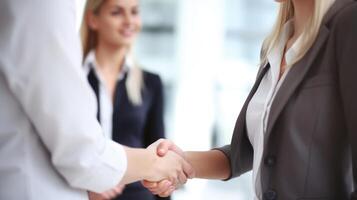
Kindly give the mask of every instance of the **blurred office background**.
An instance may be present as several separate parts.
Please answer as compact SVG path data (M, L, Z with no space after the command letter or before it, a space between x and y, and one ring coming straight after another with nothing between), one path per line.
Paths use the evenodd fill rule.
M168 138L185 150L196 150L201 151L220 146L230 143L235 121L254 81L259 63L259 55L261 44L265 36L271 29L277 13L277 4L272 0L141 0L141 13L143 21L143 30L135 48L136 56L144 68L159 74L163 80L165 89L165 123ZM173 200L215 200L219 198L227 200L252 199L252 187L251 174L249 173L236 179L226 182L220 181L194 180L188 182L185 187L174 193ZM78 26L82 13L84 0L77 0L78 8Z

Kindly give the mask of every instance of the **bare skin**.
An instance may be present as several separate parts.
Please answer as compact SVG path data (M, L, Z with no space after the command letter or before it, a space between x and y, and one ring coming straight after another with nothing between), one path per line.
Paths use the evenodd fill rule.
M90 191L89 196L93 198L90 200L109 199L116 196L121 193L120 187L127 184L142 180L147 180L151 182L158 182L162 180L166 180L170 182L170 186L176 187L186 182L187 178L191 178L195 177L195 172L191 165L178 154L172 151L166 151L164 156L157 156L157 150L159 145L165 141L161 139L150 145L147 149L141 149L135 148L125 147L127 158L127 170L124 176L115 188L100 194L92 194Z
M295 16L294 19L294 30L292 35L287 42L285 49L284 54L282 58L280 70L280 73L279 80L284 73L286 69L286 66L285 53L289 50L299 37L303 31L306 24L306 23L311 16L313 12L314 6L314 1L310 0L292 0L294 7ZM279 1L282 2L284 1Z
M227 179L230 175L230 167L229 162L227 158L221 151L215 150L206 151L198 152L184 152L172 142L168 140L163 140L163 142L158 145L157 150L157 155L164 156L168 151L173 151L184 158L193 168L194 174L195 174L194 178L211 179ZM169 196L179 185L175 185L166 180L159 182L142 181L143 185L149 189L152 193L160 196L165 197Z

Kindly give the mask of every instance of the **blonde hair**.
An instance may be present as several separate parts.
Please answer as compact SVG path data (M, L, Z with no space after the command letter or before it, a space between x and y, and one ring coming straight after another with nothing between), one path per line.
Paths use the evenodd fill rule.
M298 52L296 58L292 61L291 65L292 65L299 61L308 51L311 47L315 41L317 37L325 14L333 3L336 1L334 0L313 0L315 5L314 6L314 10L301 35L302 39L301 47ZM267 56L270 52L278 43L278 38L281 36L284 24L295 16L294 11L294 6L292 0L287 0L284 2L280 3L279 13L277 19L272 32L266 38L263 43L261 54L261 65L264 65L268 63Z
M85 7L84 14L82 21L81 28L80 33L81 31L81 37L83 52L83 58L84 60L91 50L95 49L98 43L97 34L95 31L90 29L88 25L86 20L86 16L88 12L93 12L93 14L98 15L100 11L101 6L104 4L105 0L87 0ZM137 63L133 58L131 51L126 55L126 59L131 58L133 62L131 63L132 67L129 69L128 76L125 83L127 92L130 102L134 105L138 106L142 104L142 89L144 86L143 76L143 72Z

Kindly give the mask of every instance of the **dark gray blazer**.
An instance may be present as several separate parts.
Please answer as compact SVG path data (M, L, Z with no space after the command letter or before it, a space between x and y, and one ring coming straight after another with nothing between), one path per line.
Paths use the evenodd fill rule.
M325 16L317 39L306 55L292 67L276 96L272 105L265 140L263 158L261 169L261 181L264 200L323 200L346 200L350 199L357 200L357 46L357 0L337 0ZM237 120L231 144L221 148L229 159L231 167L231 177L236 177L252 169L253 157L253 149L247 136L246 123L246 116L247 106L258 87L262 78L269 68L269 63L265 68L261 68L256 82L247 99Z

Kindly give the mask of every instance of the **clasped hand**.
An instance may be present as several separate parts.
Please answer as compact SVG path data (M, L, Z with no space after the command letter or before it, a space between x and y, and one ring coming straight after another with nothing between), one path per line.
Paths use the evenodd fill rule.
M183 151L172 142L165 139L161 139L149 146L148 148L152 148L155 151L157 155L163 158L168 158L172 156L176 161L180 161L182 168L179 167L171 172L171 176L161 179L157 181L147 180L142 181L143 185L154 194L158 195L162 197L166 197L172 194L172 192L182 185L186 183L188 178L192 179L195 175L194 169L187 160ZM172 167L172 165L176 165L174 161L169 163L165 163L168 165L162 165L162 170L163 172L167 170L170 171L170 167Z
M141 177L140 180L145 180L141 183L154 194L164 197L168 196L177 188L186 183L188 178L193 178L195 174L194 170L190 163L186 161L183 151L180 149L169 140L159 139L144 150L143 149L144 154L134 155L132 156L145 156L139 158L142 159L142 163L136 162L135 163L143 166L136 167L142 172L138 172L138 178ZM118 186L100 194L91 192L89 194L90 200L104 200L113 198L116 196L120 195L123 189L123 185L119 184ZM132 178L137 176L131 174ZM129 180L136 180L133 178ZM131 181L125 182L130 183Z

